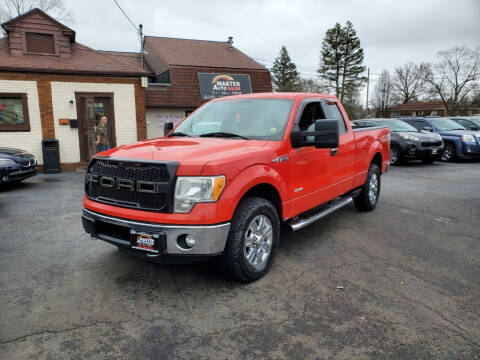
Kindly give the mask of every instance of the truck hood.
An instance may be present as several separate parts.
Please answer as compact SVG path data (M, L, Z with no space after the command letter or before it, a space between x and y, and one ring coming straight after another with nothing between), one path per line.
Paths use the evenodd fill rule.
M207 163L221 163L234 161L239 158L255 158L255 154L264 150L267 141L261 140L251 140L220 138L160 138L131 144L118 147L99 154L99 156L107 156L115 158L163 161L175 161L180 163L179 173L199 175L204 167Z

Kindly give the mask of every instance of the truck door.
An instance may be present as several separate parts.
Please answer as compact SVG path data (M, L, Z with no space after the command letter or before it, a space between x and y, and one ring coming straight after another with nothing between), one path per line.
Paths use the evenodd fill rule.
M335 192L331 186L333 182L332 173L334 164L333 163L330 149L318 149L313 146L304 146L306 147L291 148L289 155L291 165L290 168L289 197L291 201L291 212L297 214L306 211L336 197ZM320 100L312 99L305 101L299 106L292 131L313 131L315 120L326 118L322 108Z
M337 197L351 190L353 185L353 181L355 160L355 147L356 145L353 130L348 127L340 109L338 106L337 101L331 99L327 99L321 103L326 118L331 119L337 119L339 126L339 145L337 149L331 149L331 173L333 180L334 191Z

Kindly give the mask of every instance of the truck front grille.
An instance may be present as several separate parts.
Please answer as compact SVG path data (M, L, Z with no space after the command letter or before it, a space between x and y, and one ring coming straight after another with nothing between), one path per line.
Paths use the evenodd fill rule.
M178 167L178 163L172 162L147 162L139 160L103 159L93 159L90 163L87 169L85 190L87 197L97 201L123 207L135 208L141 210L145 210L163 212L171 212L171 201L174 184L176 171Z

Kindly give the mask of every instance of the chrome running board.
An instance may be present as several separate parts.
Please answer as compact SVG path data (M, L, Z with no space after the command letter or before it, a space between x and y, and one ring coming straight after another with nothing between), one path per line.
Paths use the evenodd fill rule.
M293 231L295 231L307 226L316 221L347 205L353 201L353 197L349 197L345 198L340 198L330 204L327 208L323 209L319 212L307 218L301 218L292 222L288 223L288 224Z

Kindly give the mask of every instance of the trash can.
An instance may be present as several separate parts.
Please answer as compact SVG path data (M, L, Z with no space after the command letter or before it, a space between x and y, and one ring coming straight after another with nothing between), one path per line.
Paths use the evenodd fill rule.
M52 174L61 172L60 164L59 147L59 143L57 139L43 139L42 142L43 157L44 169L44 174Z

